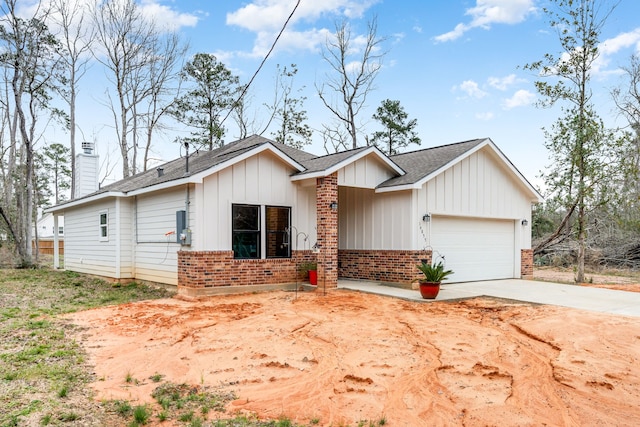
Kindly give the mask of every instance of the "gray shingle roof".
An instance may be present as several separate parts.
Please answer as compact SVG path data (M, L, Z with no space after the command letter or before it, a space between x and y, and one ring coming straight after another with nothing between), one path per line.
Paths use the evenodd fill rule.
M390 159L404 170L406 174L401 176L395 177L388 180L378 186L380 188L414 184L461 155L477 146L486 140L486 138L482 138L431 148L399 154L390 156Z
M306 159L300 162L306 169L303 173L311 173L326 170L351 157L369 148L370 147L362 147L342 152L325 155Z
M319 156L278 143L257 135L254 135L210 151L199 151L189 154L189 172L186 174L186 158L182 157L168 162L158 167L163 169L163 176L158 176L157 168L146 171L105 186L96 192L82 198L86 198L108 192L117 192L126 193L194 175L226 162L263 144L271 144L293 160L305 168L304 174L325 171L370 147L364 147L333 154ZM378 187L387 187L414 184L436 170L486 140L484 138L395 155L390 157L391 161L405 171L405 175L395 177L383 183ZM74 199L61 205L78 200Z
M194 175L230 160L258 146L269 143L275 146L295 161L301 164L306 161L315 157L315 155L281 144L274 142L260 136L254 135L210 151L198 151L190 153L188 164L190 172L186 173L186 158L182 157L171 161L157 167L102 187L96 194L112 191L126 193L132 191ZM163 168L164 176L158 177L157 168Z

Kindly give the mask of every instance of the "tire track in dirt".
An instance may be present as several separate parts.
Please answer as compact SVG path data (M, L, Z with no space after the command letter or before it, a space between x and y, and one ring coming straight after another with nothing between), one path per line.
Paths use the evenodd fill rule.
M137 378L146 378L158 372L171 382L217 386L224 385L238 396L228 410L253 412L272 419L284 415L301 425L318 418L321 425L352 425L384 416L390 426L494 425L497 420L508 420L511 425L640 425L640 389L640 327L635 320L554 307L532 306L488 299L451 303L438 302L423 304L334 290L326 295L302 293L296 299L292 293L280 292L209 298L191 302L168 300L102 309L71 315L84 329L84 344L100 382L94 384L98 398L124 398L150 402L151 386L126 387L123 380L128 370Z

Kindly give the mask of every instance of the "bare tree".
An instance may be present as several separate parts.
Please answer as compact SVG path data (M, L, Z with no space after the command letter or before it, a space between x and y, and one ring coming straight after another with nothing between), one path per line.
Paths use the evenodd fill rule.
M323 145L327 154L335 153L348 150L349 136L340 124L333 126L322 124L321 134L323 139Z
M367 97L373 88L374 81L382 65L382 60L385 53L381 49L381 44L386 40L377 36L377 20L373 19L368 24L368 32L361 48L353 38L351 27L344 21L336 24L336 31L333 38L327 39L322 55L331 68L331 74L327 74L325 82L316 86L318 94L323 103L331 112L340 125L345 128L350 138L352 148L357 148L358 144L357 140L360 127L356 119L361 110L365 106ZM326 134L323 138L331 140L333 134ZM336 142L333 146L340 146L341 142ZM357 56L352 53L359 52ZM336 126L331 128L336 131Z
M52 0L52 21L59 26L60 30L59 38L62 44L62 61L65 71L65 84L58 89L69 108L68 113L69 144L71 160L71 197L75 196L75 180L76 176L75 169L76 143L76 100L79 87L79 82L85 74L91 59L90 50L93 39L93 34L87 22L87 10L86 5L78 0Z
M3 200L0 206L0 213L8 231L15 243L22 265L29 266L33 263L32 238L32 225L34 220L35 168L35 145L37 141L38 125L43 114L59 114L51 106L51 95L55 87L59 85L59 42L50 32L45 24L49 11L38 7L30 18L20 18L17 13L17 0L6 0L0 7L0 62L5 80L6 95L4 106L9 125L9 144L13 147L8 151L12 158L5 160L12 164L13 172L3 184L5 191L7 186L13 187L11 200Z
M162 37L155 37L150 48L150 56L144 67L148 80L148 90L146 98L146 111L142 114L142 119L146 125L146 138L144 151L143 170L147 170L154 132L161 127L161 119L168 113L175 103L175 95L179 90L179 73L188 47L176 33L170 33Z
M290 67L277 67L278 73L276 80L276 100L272 112L272 117L280 124L272 134L277 142L299 149L307 145L311 144L312 131L310 127L306 122L307 118L307 112L303 108L306 97L302 96L296 97L293 88L293 82L298 70L296 64L291 64ZM305 88L303 87L297 90L298 93Z
M148 88L148 82L144 77L143 69L150 58L149 47L155 43L156 30L151 22L146 20L134 0L107 0L96 5L92 12L93 19L95 26L97 47L94 47L94 56L109 70L109 78L115 89L117 99L115 103L107 93L109 98L122 161L122 172L124 178L136 173L137 148L136 121L137 107Z
M238 128L239 133L236 139L243 139L252 134L262 134L266 129L261 132L257 131L258 127L256 121L256 114L250 115L249 110L253 96L246 92L245 95L240 98L236 101L235 106L231 114ZM245 88L244 86L239 86L239 92L244 92Z
M617 206L624 209L623 215L625 220L632 222L639 220L638 211L640 204L640 181L638 177L640 173L640 57L632 54L628 66L623 67L625 82L619 87L612 90L612 97L620 114L628 120L630 131L626 134L629 141L625 157L627 162L627 173L622 185L625 190L623 193L624 197Z

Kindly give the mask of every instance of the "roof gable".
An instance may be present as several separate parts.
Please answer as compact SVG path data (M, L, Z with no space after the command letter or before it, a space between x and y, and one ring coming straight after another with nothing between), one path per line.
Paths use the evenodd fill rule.
M531 200L542 201L542 196L519 171L494 143L488 138L466 141L392 156L391 159L409 172L404 176L393 178L379 185L376 191L381 192L415 189L421 188L426 182L480 150L486 148L490 150L500 162L510 173L512 178L518 181L530 194Z
M292 177L293 181L326 176L331 174L369 155L375 156L389 169L398 175L404 175L405 171L388 157L383 154L377 147L370 146L368 147L362 147L346 151L313 158L302 162L306 169Z

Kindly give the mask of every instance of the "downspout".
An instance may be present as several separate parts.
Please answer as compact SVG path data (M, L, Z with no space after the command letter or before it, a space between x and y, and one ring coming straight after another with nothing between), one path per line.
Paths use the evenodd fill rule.
M190 211L189 213L190 197L189 185L187 182L186 187L185 210L185 229L188 230L190 229L189 224L189 219Z

